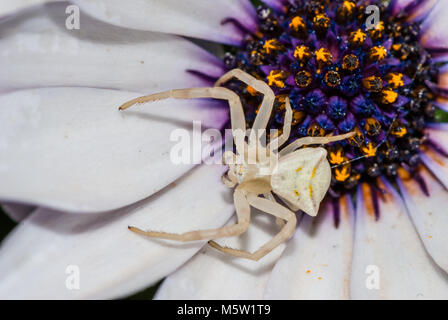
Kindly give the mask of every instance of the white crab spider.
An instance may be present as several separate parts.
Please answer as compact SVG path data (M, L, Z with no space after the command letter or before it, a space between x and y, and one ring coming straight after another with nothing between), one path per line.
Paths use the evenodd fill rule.
M233 69L225 74L216 82L215 87L172 90L137 98L123 104L119 110L127 109L133 105L168 98L182 99L199 98L212 98L225 100L229 102L231 125L237 153L229 152L224 153L223 160L229 167L228 173L223 176L223 183L234 189L234 201L237 217L237 223L233 225L211 230L198 230L179 234L151 231L144 231L135 227L128 227L131 231L150 237L182 241L207 240L240 235L249 228L251 206L285 221L279 233L253 253L221 246L214 241L208 241L211 246L228 254L257 261L293 235L297 221L294 211L301 210L312 216L317 216L320 203L328 190L331 179L331 170L326 155L326 150L320 147L297 149L305 145L330 143L351 137L356 133L325 137L307 137L296 140L278 152L278 148L288 140L291 131L292 111L288 97L285 101L286 111L282 134L265 147L251 134L259 130L265 130L273 108L275 96L271 88L264 82L239 69ZM252 128L249 140L237 139L238 134L246 131L246 122L240 98L233 91L219 86L235 77L265 96L263 100ZM253 148L259 151L253 162L248 155ZM280 197L287 207L277 202L271 192ZM272 161L277 164L272 168Z

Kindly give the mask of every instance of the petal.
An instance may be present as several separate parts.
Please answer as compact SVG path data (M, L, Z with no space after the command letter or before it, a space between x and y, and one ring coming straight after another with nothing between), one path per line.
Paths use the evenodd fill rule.
M194 257L189 262L167 278L163 283L156 295L156 299L239 299L261 299L270 271L286 245L282 244L257 262L241 258L229 256L208 247ZM248 231L239 237L218 239L218 243L234 248L238 248L251 251L255 251L262 245L273 237L278 230L274 219L253 209L251 223ZM234 219L229 223L235 223Z
M223 74L222 62L201 48L182 38L173 36L125 29L99 22L87 16L82 16L82 27L78 30L65 30L65 4L55 4L32 12L21 18L3 23L0 29L0 50L1 54L0 65L0 89L9 89L51 86L80 86L108 88L147 93L171 89L201 86L210 86L210 82L188 72L189 69L199 71L215 79Z
M47 3L61 1L63 0L3 0L0 4L0 19L4 17L10 16L30 8Z
M178 137L171 138L172 133L181 133L190 137L193 120L202 121L202 127L220 127L225 123L227 110L217 107L209 100L166 100L120 112L117 107L131 98L135 98L137 94L112 90L84 88L47 88L20 91L0 96L0 120L2 124L0 138L0 198L8 201L32 203L63 210L85 212L112 210L130 204L147 197L178 178L194 166L191 155L185 164L176 164L171 157L172 147L180 144Z
M132 225L170 232L182 232L199 229L220 227L228 220L233 211L230 191L220 182L223 166L200 166L178 181L150 198L135 205L118 211L91 215L77 215L40 209L22 223L4 240L0 249L0 298L5 299L105 299L123 297L152 285L183 264L201 248L205 242L184 243L146 238L129 231L127 226ZM76 270L79 271L79 289L72 289L75 283Z
M221 23L228 18L234 19L248 30L255 31L256 25L254 18L254 8L250 7L247 0L185 0L181 1L175 0L135 0L131 2L124 2L120 0L73 0L75 4L79 5L84 12L100 20L119 26L140 30L145 30L169 33L215 41L235 45L240 45L244 35L234 24L228 23Z
M16 222L19 222L23 220L30 214L37 209L36 208L36 207L28 205L23 204L11 203L2 203L1 206L4 212Z
M405 9L408 15L407 19L412 21L413 20L419 21L423 18L425 18L428 13L433 9L438 0L392 0L395 2L394 7L394 13L396 14L400 13L400 11Z
M304 216L296 233L272 271L264 296L267 299L349 299L349 285L353 240L353 220L354 216L352 200L346 196L340 200L340 222L338 228L335 227L331 202L327 201L316 219L309 216Z
M427 15L421 26L422 33L421 42L425 48L448 48L448 38L445 33L448 26L446 16L448 12L448 5L447 1L437 1L437 3L433 6L431 10Z
M422 161L428 169L430 169L437 178L441 181L443 185L448 188L448 158L438 153L432 148L428 148L428 149L421 153L420 156ZM444 130L444 127L448 129L447 124L434 124L432 128L428 128L424 131L429 137L433 143L435 143L437 148L440 148L444 151L448 150L448 131Z
M284 2L287 2L283 0L262 0L263 4L264 3L271 8L279 12L283 12L284 8Z
M385 192L377 197L380 214L379 221L375 219L374 204L369 187L365 184L358 189L356 220L354 254L353 258L351 284L351 298L356 299L446 299L448 295L448 290L446 274L436 266L425 250L407 214L402 200L393 187L384 181L380 181L380 188Z
M414 179L406 180L398 180L398 184L405 201L409 213L424 245L428 252L437 264L443 269L448 272L448 236L447 232L448 226L448 216L444 208L448 199L448 193L446 189L441 186L439 182L426 170L421 170L420 174L424 181L430 195L426 195L418 183Z

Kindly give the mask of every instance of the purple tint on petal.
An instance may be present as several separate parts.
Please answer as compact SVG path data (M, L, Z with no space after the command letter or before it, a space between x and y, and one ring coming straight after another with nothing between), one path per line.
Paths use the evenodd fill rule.
M426 182L423 177L419 174L416 174L414 177L415 180L418 184L424 194L429 197L430 195L430 193Z
M221 25L231 24L237 28L241 33L242 35L247 34L251 34L255 33L257 28L255 25L250 28L249 28L241 23L240 21L235 18L231 17L227 17L229 18L226 18L221 21Z
M287 1L281 0L262 0L263 4L264 3L271 8L277 11L282 12L284 11L284 3Z
M427 124L427 128L443 131L448 131L448 123L442 123L436 122L438 123L429 123ZM448 110L448 107L444 107L447 108Z
M444 185L446 187L448 187L448 177L443 171L442 165L436 163L433 159L423 152L420 152L420 157L424 165L430 170L440 183ZM427 187L425 182L422 186L420 181L416 179L416 180L419 184L421 187L423 192L428 196L430 195ZM421 178L420 180L424 182L424 179L420 177Z
M335 228L338 228L340 223L340 202L339 204L340 199L338 198L332 197L332 204L333 210L334 224Z
M262 72L266 75L269 75L271 71L275 70L276 68L275 66L267 65L263 66L260 67L260 68Z
M398 95L398 99L397 100L394 104L395 107L399 108L403 106L407 103L409 102L409 98L402 96L403 95Z
M438 143L433 140L434 139L429 138L428 145L435 151L444 157L448 157L448 152Z
M295 76L291 75L286 79L286 83L291 86L294 86L296 84L295 81L294 77Z
M376 220L378 221L380 217L380 212L378 196L378 192L380 192L383 190L377 190L375 186L369 185L371 195L372 203L374 211L375 219Z
M190 74L194 75L203 80L206 82L210 83L212 86L219 78L219 77L208 75L198 70L187 69L186 72Z

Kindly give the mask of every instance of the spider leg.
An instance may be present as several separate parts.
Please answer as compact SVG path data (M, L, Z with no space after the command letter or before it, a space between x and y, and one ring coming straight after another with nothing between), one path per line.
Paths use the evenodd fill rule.
M247 201L245 193L241 190L237 188L234 193L234 202L238 220L236 224L216 229L200 230L193 231L180 234L160 232L150 231L145 231L135 227L129 226L128 228L132 231L138 234L153 238L167 239L185 242L200 240L205 240L226 237L230 237L239 235L243 233L248 229L250 221L250 207Z
M298 139L288 145L279 152L280 156L285 155L289 153L294 151L304 145L319 144L325 144L350 138L356 134L355 132L351 132L346 134L334 136L320 137L306 137Z
M274 140L269 143L267 148L269 151L272 143L278 144L275 146L275 150L276 149L280 148L288 139L290 135L292 122L292 113L293 115L292 109L290 103L289 97L286 97L285 102L285 107L286 109L284 122L283 126L283 130L282 134L278 137L276 139L277 142Z
M130 108L131 106L169 98L180 99L209 98L224 100L228 101L230 109L231 126L237 151L243 153L244 151L245 143L244 138L246 131L246 124L244 111L239 96L229 89L221 87L215 87L213 88L198 88L171 90L140 97L136 98L125 103L119 107L119 110L124 110Z
M256 118L252 127L252 131L256 133L260 129L264 130L267 125L271 115L275 99L275 95L273 91L268 84L263 81L256 79L256 78L240 69L233 69L225 74L215 83L215 87L219 86L233 78L236 78L241 81L263 94L264 98L257 114Z
M278 234L274 236L271 240L252 253L246 251L225 247L223 247L214 241L209 241L209 244L216 249L225 253L235 256L249 259L257 261L273 250L282 243L289 239L294 233L297 221L295 214L285 207L274 201L266 199L253 195L249 195L248 200L249 204L254 207L278 218L285 220L286 222Z

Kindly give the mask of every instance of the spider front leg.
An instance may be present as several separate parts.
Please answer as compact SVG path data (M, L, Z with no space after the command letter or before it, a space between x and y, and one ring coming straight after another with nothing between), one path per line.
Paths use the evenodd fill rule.
M239 153L244 154L244 150L246 149L246 142L241 137L245 135L246 131L246 124L244 111L239 96L230 90L222 87L216 87L212 88L196 88L171 90L140 97L136 98L125 103L119 107L119 110L124 110L129 108L134 105L146 103L170 98L179 99L210 98L225 100L228 102L230 109L231 127L233 134L236 147Z
M289 97L286 97L285 102L285 108L286 108L282 134L274 140L269 143L267 149L271 151L271 146L274 142L275 150L277 150L282 146L288 139L290 135L292 123L292 116L293 114L292 109L290 103Z
M253 253L247 251L235 249L227 247L223 247L214 241L209 241L209 244L216 249L225 253L235 256L257 261L266 255L291 237L295 230L297 222L296 216L292 211L272 200L265 199L252 194L247 198L250 205L262 211L281 219L285 220L286 222L278 234L273 238Z
M344 140L352 137L356 134L355 132L351 132L346 134L334 136L320 137L306 137L295 140L295 141L288 145L279 152L280 156L282 156L290 153L301 147L301 146L315 144L327 144L333 142Z
M234 194L234 203L238 219L236 224L216 229L200 230L193 231L180 234L151 231L145 231L129 225L128 229L138 234L153 238L167 239L185 242L200 240L206 240L227 237L237 236L243 233L248 229L250 221L250 207L247 201L245 192L238 188L236 188Z
M271 115L275 99L275 95L272 89L263 81L256 79L256 78L240 69L233 69L225 74L215 83L215 87L220 86L231 79L236 78L256 90L262 93L264 96L263 100L258 112L255 120L251 129L255 132L258 130L265 130Z

